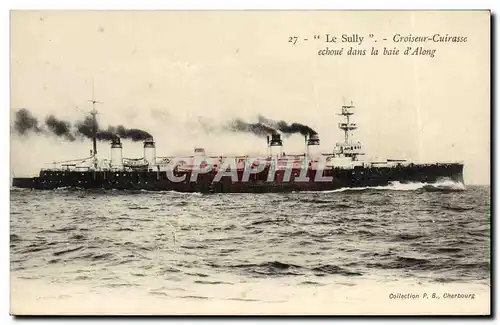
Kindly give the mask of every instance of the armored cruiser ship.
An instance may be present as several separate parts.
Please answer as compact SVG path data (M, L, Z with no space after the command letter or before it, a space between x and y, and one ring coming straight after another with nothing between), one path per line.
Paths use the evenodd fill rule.
M25 178L13 178L13 187L49 190L64 187L74 187L86 189L121 189L213 193L220 193L316 191L334 190L342 188L370 187L387 186L393 182L408 183L417 182L431 184L446 180L463 184L463 164L458 162L444 163L420 164L397 159L389 159L381 161L361 161L358 156L363 155L361 142L352 140L352 134L358 125L350 120L356 108L352 105L342 105L340 115L344 120L337 125L344 133L344 141L336 143L333 149L326 153L319 152L320 140L318 134L310 134L305 137L305 153L287 156L283 151L282 135L278 132L272 134L267 137L267 154L262 156L207 156L203 148L196 148L193 154L185 157L157 157L154 138L148 138L143 142L144 152L143 158L137 159L124 158L122 153L123 145L119 136L115 136L110 143L110 159L103 159L97 154L96 135L97 123L95 106L91 113L94 124L91 156L87 158L57 163L53 168L42 169L37 177Z

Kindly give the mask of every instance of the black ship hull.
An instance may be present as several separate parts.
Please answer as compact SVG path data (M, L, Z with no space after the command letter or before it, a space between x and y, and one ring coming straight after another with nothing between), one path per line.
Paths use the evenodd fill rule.
M208 193L268 193L302 191L323 191L348 188L387 186L392 182L409 183L417 182L430 184L448 180L459 183L463 183L463 164L452 163L448 164L411 164L406 166L386 167L356 167L352 169L333 168L325 169L321 176L331 178L327 181L318 181L316 177L316 170L310 169L301 176L301 169L279 170L275 172L274 177L269 178L269 169L265 169L260 173L248 175L248 181L244 180L243 170L237 170L237 180L229 176L224 176L216 181L216 172L202 173L196 176L190 171L176 171L172 172L160 171L70 171L59 170L41 171L39 177L27 178L13 178L13 187L48 190L66 187L73 187L87 189L107 189L193 192ZM180 182L173 181L173 177L185 179ZM304 175L310 180L304 181Z

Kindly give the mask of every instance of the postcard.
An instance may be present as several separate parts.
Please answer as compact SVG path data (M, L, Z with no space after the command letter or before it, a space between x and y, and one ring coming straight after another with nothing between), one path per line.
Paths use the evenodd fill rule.
M14 315L491 315L490 57L491 13L487 11L338 11L331 10L71 11L11 11L10 204L10 312Z

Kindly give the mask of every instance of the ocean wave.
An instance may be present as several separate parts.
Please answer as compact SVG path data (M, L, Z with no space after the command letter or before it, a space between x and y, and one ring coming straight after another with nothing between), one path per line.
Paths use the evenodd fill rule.
M308 280L306 281L301 282L298 284L303 285L321 286L325 286L325 284L321 284L323 283Z
M326 204L331 203L331 202L327 200L315 199L311 199L306 198L302 199L299 199L299 202L304 203L309 203L322 204Z
M77 257L79 258L86 259L94 261L102 261L100 260L108 261L115 256L111 253L88 253Z
M262 276L295 276L308 275L308 274L316 276L336 275L353 276L359 276L363 274L357 271L353 271L341 266L326 264L315 266L303 266L295 264L276 261L271 261L269 262L264 262L257 264L253 263L229 265L224 266L227 268L234 268L243 270L243 271ZM214 267L221 268L223 266L217 265L211 265Z
M286 218L278 218L276 219L263 219L251 222L250 224L251 226L262 225L276 225L285 223L289 223L289 220Z
M366 278L413 277L433 279L444 278L474 282L490 277L490 188L472 185L468 190L454 193L429 193L424 184L394 184L388 187L363 190L349 189L349 194L332 195L315 192L311 194L271 193L257 197L250 193L229 197L224 194L203 196L190 193L104 191L104 195L84 190L37 191L25 190L11 194L10 240L11 270L18 276L38 275L45 280L71 284L78 275L88 276L90 281L98 284L137 282L155 278L187 288L185 295L192 295L191 287L217 288L217 285L194 284L194 281L219 282L283 281L336 283L361 281ZM443 182L433 186L449 188L450 183ZM179 201L189 202L189 206L176 205ZM129 209L129 207L152 207L148 209Z
M455 253L460 252L464 249L453 247L440 247L435 249L435 251L439 253Z
M383 261L367 263L368 267L380 269L399 269L423 271L445 269L449 265L445 264L441 261L435 264L430 260L425 258L407 257L401 256L397 256L394 258L387 259Z
M459 212L462 212L475 209L471 206L465 206L449 205L445 205L441 207L448 210Z
M237 228L236 225L232 224L227 226L221 227L216 227L210 230L212 232L220 231L224 231L233 230Z
M425 236L422 234L415 233L413 234L405 233L401 233L396 235L390 240L393 241L405 241L419 239Z
M420 182L402 183L398 181L391 182L386 186L378 186L356 187L345 187L333 190L321 191L305 191L311 193L334 193L350 191L358 192L359 191L375 190L404 191L414 191L418 190L439 191L462 191L466 189L465 185L463 183L446 180L433 183L424 183Z
M77 234L73 235L68 239L73 240L82 240L86 239L86 236L81 234Z
M84 248L83 246L79 246L77 247L71 248L59 251L53 253L53 256L59 256L63 255L80 250Z
M27 188L23 188L15 187L11 186L10 188L10 192L30 192L34 190L34 189Z
M201 280L198 280L194 281L194 283L201 284L209 284L213 285L220 284L233 284L233 283L221 281L207 281Z
M355 233L359 235L364 235L368 237L376 236L378 234L376 233L375 232L362 229L358 230Z
M131 232L135 231L134 229L127 227L123 227L116 229L116 231L121 232L119 231L124 231Z
M359 276L363 274L359 272L350 271L344 268L335 265L331 265L327 264L328 265L323 265L310 269L314 272L316 272L316 275L323 274L336 274L350 276Z
M25 254L39 252L44 251L50 249L50 247L45 246L37 246L39 245L33 246L31 245L27 247L28 248L20 251L21 254Z
M144 207L136 205L131 205L127 207L129 208L127 209L134 210L148 210L151 208L147 207Z

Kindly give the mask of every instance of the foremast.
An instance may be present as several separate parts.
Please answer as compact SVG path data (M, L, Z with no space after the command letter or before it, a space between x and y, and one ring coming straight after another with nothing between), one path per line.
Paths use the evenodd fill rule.
M361 142L357 141L354 141L350 138L354 130L356 130L358 127L356 123L351 122L351 116L354 115L354 111L355 107L351 101L351 105L343 105L340 115L344 117L344 121L339 123L338 126L344 133L344 141L336 143L334 151L334 155L340 157L348 157L355 161L359 155L363 155Z

